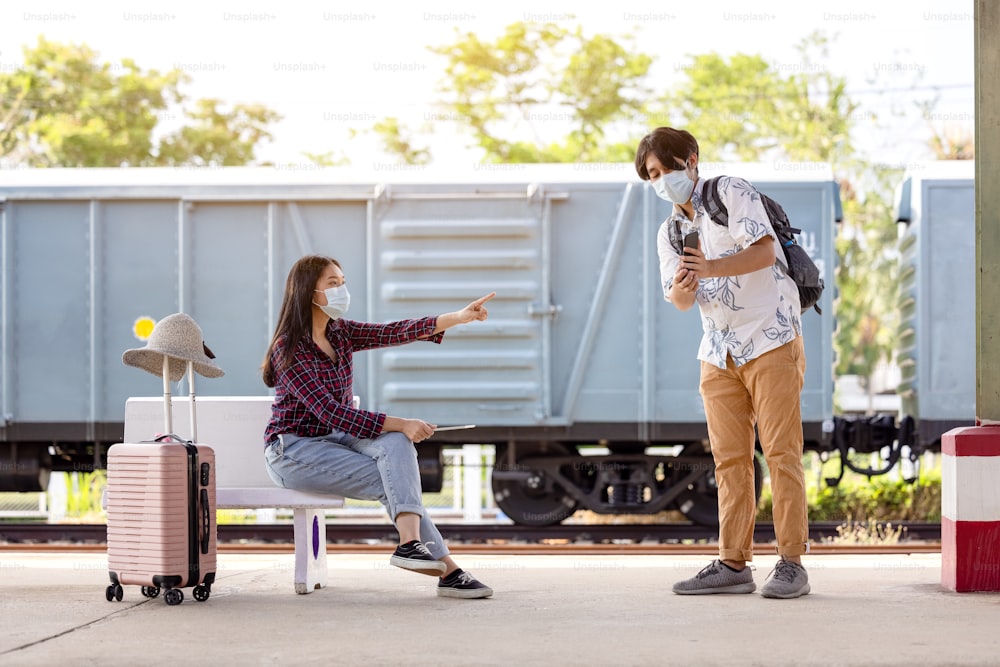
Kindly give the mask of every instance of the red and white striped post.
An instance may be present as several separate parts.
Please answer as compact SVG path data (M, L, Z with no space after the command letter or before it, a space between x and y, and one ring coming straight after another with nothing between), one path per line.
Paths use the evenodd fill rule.
M942 435L942 515L941 524L942 556L942 586L957 592L981 592L1000 591L1000 426L958 427Z

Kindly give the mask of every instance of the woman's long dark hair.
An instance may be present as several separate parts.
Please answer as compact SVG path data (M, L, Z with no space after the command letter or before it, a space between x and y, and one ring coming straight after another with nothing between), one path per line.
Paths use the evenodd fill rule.
M323 272L332 264L342 268L338 261L330 257L318 255L311 255L300 258L291 268L287 277L283 300L276 328L267 351L262 368L263 383L269 387L274 387L279 373L287 368L291 362L295 348L299 341L312 335L312 306L316 284ZM283 337L286 338L282 358L277 360L277 365L272 364L272 357L276 342Z

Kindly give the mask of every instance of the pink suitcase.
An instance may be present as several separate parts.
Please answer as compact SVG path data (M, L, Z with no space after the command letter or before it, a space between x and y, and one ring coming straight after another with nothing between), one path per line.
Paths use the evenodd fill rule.
M217 560L215 455L211 447L197 442L194 372L217 378L224 373L210 360L215 357L203 342L200 328L189 316L180 313L166 317L155 325L145 348L126 351L122 361L163 377L164 403L164 433L147 442L114 444L108 449L106 494L108 566L111 583L106 589L106 600L122 601L124 585L139 585L144 596L155 599L163 589L167 605L179 605L184 599L182 588L193 587L193 596L199 603L208 599L215 579ZM187 373L190 395L191 441L185 441L172 434L172 410L170 382L179 380Z
M116 444L109 448L107 464L107 538L109 574L111 582L106 591L107 600L122 600L124 585L140 585L143 596L155 598L163 588L166 604L175 605L183 602L182 588L192 587L195 600L204 601L209 598L216 571L215 456L211 447L180 441L172 436L162 442Z

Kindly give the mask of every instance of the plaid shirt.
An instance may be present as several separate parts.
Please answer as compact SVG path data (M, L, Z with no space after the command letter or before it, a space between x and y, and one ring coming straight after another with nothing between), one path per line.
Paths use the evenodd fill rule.
M405 344L422 338L437 343L441 343L443 332L432 335L436 326L436 316L378 324L341 319L329 321L325 334L335 353L336 359L332 359L316 345L309 336L296 343L290 365L276 374L275 393L271 418L264 434L265 444L269 444L277 435L288 433L304 437L312 437L340 431L362 438L371 438L380 434L387 414L355 409L351 406L353 395L353 352ZM271 360L276 370L288 341L282 336L275 344Z

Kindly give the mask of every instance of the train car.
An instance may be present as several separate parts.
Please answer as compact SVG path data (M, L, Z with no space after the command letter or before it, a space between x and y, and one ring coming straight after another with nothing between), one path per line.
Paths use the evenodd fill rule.
M848 417L835 415L830 451L839 453L840 474L827 480L830 485L838 484L846 469L871 476L891 472L904 456L911 461L909 482L915 479L922 453L940 451L942 434L955 427L975 425L976 334L974 161L931 161L912 164L895 191L895 212L899 230L899 325L896 354L901 379L896 391L900 406L898 413Z
M291 170L269 168L10 170L0 184L2 259L0 353L0 490L44 490L48 471L101 468L107 447L121 439L126 398L158 393L157 381L121 364L122 351L139 345L135 324L182 311L196 318L227 376L197 385L200 395L266 395L259 370L275 322L287 269L304 253L323 253L339 258L352 289L351 318L381 321L446 312L494 290L489 319L449 331L442 346L418 344L356 356L356 388L366 408L447 425L476 424L476 429L443 432L418 446L427 491L440 485L441 447L473 442L497 446L493 488L499 507L516 522L536 525L560 522L580 507L602 513L651 513L678 508L694 522L716 521L717 499L698 384L700 321L695 312L681 313L662 301L655 236L669 209L627 164L531 165L476 165L458 174L423 168ZM808 364L802 407L807 449L829 450L833 427L834 238L840 214L839 192L829 166L809 163L701 164L702 177L725 173L746 177L784 206L827 284L820 308L803 314Z
M912 444L916 451L940 450L941 435L952 428L974 425L976 412L976 308L975 163L971 161L941 161L918 164L911 167L897 191L897 221L900 225L900 326L897 355L902 374L900 386L901 412L913 419Z

